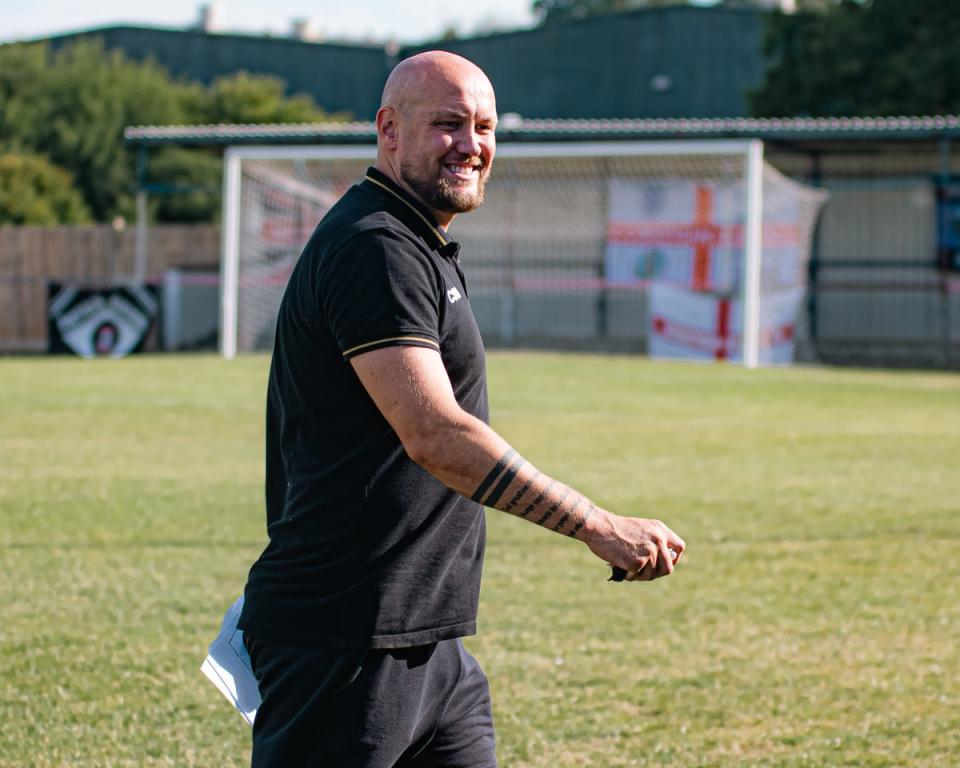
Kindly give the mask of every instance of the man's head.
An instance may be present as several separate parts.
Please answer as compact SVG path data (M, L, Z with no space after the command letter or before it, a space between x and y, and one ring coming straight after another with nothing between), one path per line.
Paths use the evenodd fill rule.
M484 190L495 152L496 105L493 89L485 74L470 61L449 52L431 51L416 55L399 63L387 80L377 117L378 149L377 167L412 193L433 211L439 223L446 227L456 214L473 210L483 203Z

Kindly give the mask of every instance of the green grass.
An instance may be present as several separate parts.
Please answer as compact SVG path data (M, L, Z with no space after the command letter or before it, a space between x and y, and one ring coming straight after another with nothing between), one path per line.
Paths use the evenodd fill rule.
M782 369L748 372L732 367L663 364L632 358L500 353L489 360L493 425L541 469L566 480L615 512L662 518L688 541L688 555L673 577L650 584L607 584L607 568L580 545L500 513L491 513L479 635L467 642L492 681L501 766L957 766L960 756L960 377L938 374ZM0 368L0 766L240 766L249 760L249 729L198 672L206 648L263 544L262 438L266 358L144 357L119 361L3 359Z

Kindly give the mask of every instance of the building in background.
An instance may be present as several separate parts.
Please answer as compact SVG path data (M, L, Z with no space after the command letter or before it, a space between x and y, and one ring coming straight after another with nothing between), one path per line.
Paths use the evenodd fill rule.
M315 42L297 37L272 37L255 35L214 33L201 29L168 29L133 26L113 26L50 37L49 42L54 49L67 46L81 39L100 39L107 50L119 50L133 60L153 59L175 76L209 85L219 77L242 71L273 76L285 80L289 94L308 93L325 111L366 117L375 113L387 66L387 54L382 44Z
M545 119L680 118L747 117L747 92L761 84L765 66L762 50L765 12L754 10L680 6L640 10L553 23L531 29L495 33L475 38L431 41L416 46L322 41L308 20L294 19L289 37L218 33L223 21L215 6L204 6L196 29L169 29L133 26L113 26L80 31L48 38L55 49L81 39L99 38L108 50L120 50L133 60L152 58L174 75L206 84L240 70L283 78L290 94L307 93L326 111L346 113L358 120L373 120L388 71L401 59L426 49L439 48L469 57L488 73L497 93L500 112Z

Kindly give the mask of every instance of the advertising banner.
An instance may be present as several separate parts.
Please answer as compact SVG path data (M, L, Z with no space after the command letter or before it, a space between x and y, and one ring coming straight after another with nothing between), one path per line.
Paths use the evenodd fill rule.
M121 357L140 350L157 314L158 302L155 288L145 286L132 286L96 288L50 283L48 291L49 343L48 350L52 353L73 353L85 358L100 356Z

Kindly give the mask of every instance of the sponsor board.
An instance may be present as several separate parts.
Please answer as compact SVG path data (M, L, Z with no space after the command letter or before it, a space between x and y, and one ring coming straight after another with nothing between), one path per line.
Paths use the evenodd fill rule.
M48 288L49 352L54 354L71 353L87 358L106 356L118 358L140 350L157 314L158 302L156 291L153 287L138 285L98 288L50 283Z

